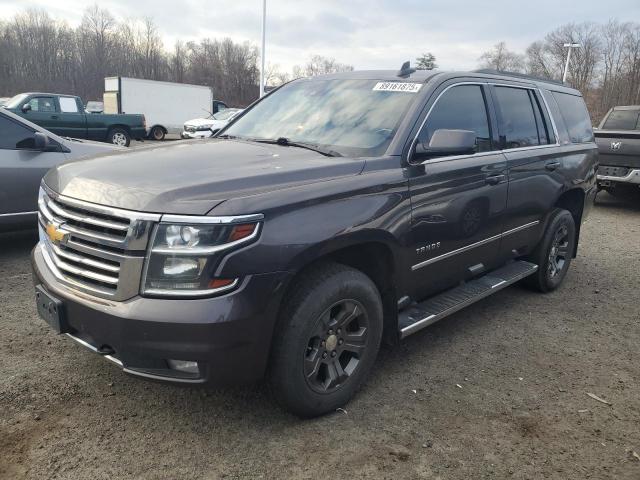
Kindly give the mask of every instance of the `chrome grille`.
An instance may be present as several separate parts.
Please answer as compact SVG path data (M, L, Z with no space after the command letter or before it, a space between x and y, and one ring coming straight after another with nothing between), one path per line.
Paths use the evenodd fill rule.
M138 292L146 248L153 224L159 220L160 215L135 212L98 205L62 196L46 189L40 195L38 216L40 227L40 239L44 257L50 269L60 281L70 287L99 297L123 300L135 296ZM52 229L52 235L47 231L48 227Z

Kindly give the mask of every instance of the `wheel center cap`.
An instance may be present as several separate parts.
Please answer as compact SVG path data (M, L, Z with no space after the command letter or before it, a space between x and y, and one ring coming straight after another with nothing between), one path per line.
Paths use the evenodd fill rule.
M335 350L336 346L337 346L338 340L337 336L335 334L331 334L326 340L326 350L331 351Z

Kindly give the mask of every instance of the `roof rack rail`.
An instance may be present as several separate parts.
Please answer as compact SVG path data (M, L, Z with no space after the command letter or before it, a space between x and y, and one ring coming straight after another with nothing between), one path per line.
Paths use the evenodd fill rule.
M547 78L524 74L520 73L496 70L497 69L478 69L473 71L474 73L478 73L498 75L513 77L531 80L538 81L560 85L564 85L564 83L560 81Z

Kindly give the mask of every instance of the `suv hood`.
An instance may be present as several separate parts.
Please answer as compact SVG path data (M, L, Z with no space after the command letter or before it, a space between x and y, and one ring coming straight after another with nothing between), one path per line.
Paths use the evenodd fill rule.
M222 202L232 197L258 194L361 173L365 160L327 156L300 148L242 141L217 139L213 140L181 141L169 146L161 146L104 153L92 159L60 165L47 173L44 182L53 190L66 196L98 204L133 210L160 213L203 215Z

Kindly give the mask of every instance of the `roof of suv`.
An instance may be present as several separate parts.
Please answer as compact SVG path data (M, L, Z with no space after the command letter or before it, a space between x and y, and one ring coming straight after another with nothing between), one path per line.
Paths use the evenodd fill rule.
M559 82L549 79L544 79L517 73L503 72L489 70L461 71L417 70L407 75L400 76L398 70L359 70L330 74L321 76L320 78L334 79L375 79L385 81L407 81L425 83L437 76L444 80L449 78L464 77L472 77L523 83L529 85L534 84L550 90L571 93L575 95L581 95L579 91L570 87L566 86Z

